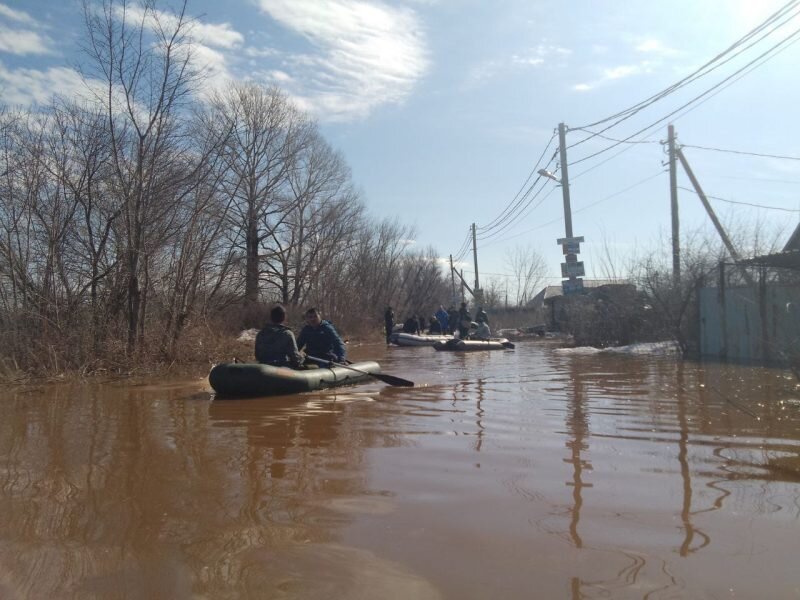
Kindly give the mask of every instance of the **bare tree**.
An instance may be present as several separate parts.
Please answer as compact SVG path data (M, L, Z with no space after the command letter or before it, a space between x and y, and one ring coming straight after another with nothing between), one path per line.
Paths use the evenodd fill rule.
M518 246L507 252L507 259L514 275L515 301L516 306L525 306L529 300L533 297L544 278L547 268L546 263L540 254L531 247L526 248Z
M249 304L255 303L259 295L259 281L262 270L262 249L265 242L282 223L297 201L290 190L289 177L298 167L299 155L306 147L313 129L308 120L289 100L287 96L276 87L267 89L253 84L236 84L225 93L214 97L213 101L219 115L225 115L224 126L230 129L225 155L227 174L223 183L225 191L233 200L228 218L231 243L239 248L244 257L245 301Z
M342 156L333 150L316 131L310 131L305 148L298 154L296 167L289 172L288 179L291 199L287 204L288 210L271 230L263 248L266 266L265 278L275 290L283 303L294 305L301 303L320 275L355 244L355 235L361 225L362 206L351 182L350 173Z
M103 81L103 92L94 92L104 107L110 141L110 156L115 192L119 195L126 292L127 348L130 353L134 351L141 336L146 308L147 252L151 234L162 235L164 230L154 231L153 224L169 223L169 213L187 180L194 180L194 173L184 171L188 139L183 135L181 113L198 79L192 65L190 23L185 14L185 1L178 9L165 13L158 9L155 0L145 0L134 6L125 1L105 0L99 10L85 2L84 13L87 35L83 48L89 61L80 68L87 79Z

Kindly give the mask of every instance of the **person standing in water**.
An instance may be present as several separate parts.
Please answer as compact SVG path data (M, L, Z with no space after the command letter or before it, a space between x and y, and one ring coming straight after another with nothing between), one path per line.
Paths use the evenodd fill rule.
M386 310L384 314L384 322L385 326L386 342L389 346L391 336L393 332L394 326L394 320L395 316L393 310L391 306L387 306Z

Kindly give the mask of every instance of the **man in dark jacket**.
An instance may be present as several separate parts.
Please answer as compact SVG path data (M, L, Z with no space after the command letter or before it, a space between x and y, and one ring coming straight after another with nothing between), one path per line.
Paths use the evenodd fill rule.
M390 340L394 327L394 320L395 316L392 307L388 306L384 314L385 327L386 337L386 342L388 346L390 344Z
M453 334L458 330L459 318L459 313L452 304L448 310L448 333Z
M429 324L428 333L433 335L434 334L441 334L443 333L441 325L435 314L433 315L430 320Z
M283 324L286 316L286 312L283 306L277 305L270 312L271 323L267 324L257 335L255 341L255 357L258 362L275 366L289 366L293 368L299 368L303 362L303 356L299 351L294 335L290 329Z
M334 327L329 321L322 320L319 310L315 308L310 308L305 312L306 324L301 331L298 340L298 345L301 349L305 348L306 355L342 363L345 362L346 351L344 343Z
M484 323L488 324L489 322L487 313L484 311L483 307L478 307L478 311L477 311L475 320L479 324Z
M466 302L462 302L458 314L458 329L461 339L467 339L472 320L471 314L468 311Z
M420 328L418 319L412 315L404 322L403 329L403 333L418 335L420 332Z

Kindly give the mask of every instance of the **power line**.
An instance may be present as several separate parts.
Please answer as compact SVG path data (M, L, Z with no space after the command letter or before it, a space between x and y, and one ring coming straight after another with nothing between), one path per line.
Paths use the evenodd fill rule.
M483 245L484 248L493 246L498 243L507 241L521 236L543 227L550 224L557 222L561 220L561 218L559 218L540 225L531 229L529 229L514 235L505 237L505 238ZM548 193L541 199L543 203L557 188L558 187L552 187Z
M468 250L471 239L471 231L468 230L467 234L459 249L460 250L456 253L456 257L452 260L457 261L461 260Z
M613 193L601 199L573 211L573 213L582 212L599 204L622 194L635 188L665 173L662 169L657 172L623 189ZM560 217L541 224L512 236L503 239L496 242L505 241L521 236L561 221ZM558 188L553 187L545 197L546 198ZM495 244L486 244L484 247L490 246Z
M497 223L494 227L495 231L492 233L484 233L477 239L484 240L488 240L498 236L514 224L516 222L511 220L514 217L521 218L525 210L528 213L541 205L541 201L536 204L533 208L528 208L544 189L544 185L528 198L538 183L543 180L540 174L519 201L521 202L528 199L524 206L519 204L513 212L508 213L502 221ZM558 151L556 151L545 166L545 168L550 166L554 161Z
M493 221L482 227L478 227L478 230L487 233L497 227L513 213L516 208L524 199L524 194L521 199L520 196L530 180L537 171L542 160L556 136L554 132L532 169L525 182L517 193L514 198L500 214ZM528 190L527 194L533 186L535 186L541 176L539 176L534 182Z
M599 137L606 140L614 142L630 144L656 144L661 143L654 140L649 140L645 139L641 140L621 140L604 135L599 132L595 132L586 128L581 127L579 128L570 128L570 131L583 131L591 134L592 137ZM569 146L570 148L574 146Z
M788 209L786 208L769 206L752 203L731 200L706 194L707 198L716 200L732 204L742 205L765 209L796 213L800 213L800 210L796 209ZM697 194L696 190L689 188L678 186L679 189Z
M572 212L577 213L588 209L631 190L667 172L663 170L659 170L658 172L646 177L630 186L603 198L578 209Z
M668 114L624 139L612 144L609 146L568 164L571 166L583 162L606 152L631 139L668 119L685 108L695 103L712 92L723 86L723 85L765 57L769 59L774 58L777 54L769 55L800 34L800 27L788 36L724 79L702 93L696 96L684 104ZM747 70L745 74L751 72Z
M681 144L682 147L687 148L691 148L717 152L766 158L782 159L800 161L800 157L759 153L742 151L712 147Z
M704 76L728 62L743 52L761 41L798 15L793 15L756 41L719 64L713 65L724 57L791 11L798 4L798 0L791 0L766 19L760 24L717 55L684 78L640 102L617 113L595 122L582 126L577 129L584 129L597 126L619 117L619 120L605 128L601 132L611 128L661 99ZM570 147L583 143L594 136L591 136L574 144Z

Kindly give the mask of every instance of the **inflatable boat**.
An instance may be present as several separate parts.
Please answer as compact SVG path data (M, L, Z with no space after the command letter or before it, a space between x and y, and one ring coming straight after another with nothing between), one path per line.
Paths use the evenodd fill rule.
M493 350L514 349L515 345L504 338L498 338L487 340L462 340L453 338L443 342L436 342L433 347L438 351L454 351L461 352L478 351Z
M349 368L337 366L297 370L286 367L279 367L256 363L224 363L213 366L209 374L209 383L220 397L270 396L292 394L358 383L371 378L373 374L380 374L380 366L377 362L368 361L350 364Z
M445 342L453 337L446 335L421 335L399 332L391 334L389 342L399 346L432 346L438 342Z

